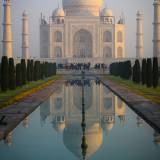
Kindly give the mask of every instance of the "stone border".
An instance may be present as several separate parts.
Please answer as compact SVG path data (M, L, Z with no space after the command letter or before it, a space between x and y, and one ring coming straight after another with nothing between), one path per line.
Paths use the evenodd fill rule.
M10 132L16 128L18 124L22 121L29 115L42 103L49 98L49 96L65 81L61 80L57 80L48 86L42 89L37 92L32 94L25 98L21 101L9 106L10 107L5 108L0 110L0 117L4 116L3 115L7 117L4 120L4 122L7 122L7 125L0 125L0 140L4 139Z
M145 98L132 92L126 88L121 86L114 82L110 80L109 79L105 80L100 79L101 82L108 88L113 92L121 99L133 110L140 116L153 128L160 133L160 105L156 104Z

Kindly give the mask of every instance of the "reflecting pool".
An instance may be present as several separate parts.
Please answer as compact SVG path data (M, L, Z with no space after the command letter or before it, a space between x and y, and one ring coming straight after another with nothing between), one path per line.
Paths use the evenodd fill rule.
M3 160L77 160L87 159L94 160L156 160L160 159L160 134L154 130L147 124L122 101L101 83L91 77L88 77L82 81L83 80L79 77L67 79L65 83L60 87L57 90L48 100L41 105L28 117L8 135L6 139L0 142L0 159Z

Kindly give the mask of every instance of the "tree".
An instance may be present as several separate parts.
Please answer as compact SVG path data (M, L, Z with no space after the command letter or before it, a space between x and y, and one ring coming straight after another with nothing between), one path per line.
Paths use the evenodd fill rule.
M8 87L8 74L9 76L8 71L8 58L5 56L2 57L1 68L1 89L3 92L7 91Z
M146 74L147 72L146 77L146 81L147 87L151 87L152 85L152 62L151 58L148 58L147 61Z
M155 89L158 85L159 80L158 69L158 58L156 57L154 58L153 59L153 67L152 71L153 75L153 82L152 80L153 84L153 86Z
M141 72L139 60L137 59L135 62L135 64L133 68L133 82L137 83L138 85L140 83L141 79Z
M15 72L14 59L13 58L9 58L9 88L10 90L14 90L16 87L16 76Z
M34 81L36 81L40 79L41 77L41 70L40 61L35 61L34 68Z
M25 59L21 59L21 67L22 81L22 85L25 85L27 81L27 71Z
M34 79L34 61L32 59L30 62L30 69L31 73L30 75L31 77L30 76L32 82Z
M146 59L143 59L142 62L142 76L141 74L142 80L142 85L145 85L146 83L146 73L147 75L146 68L147 70L146 66L147 68L147 63Z
M27 63L27 81L30 82L31 80L31 62L28 58Z
M21 63L20 63L16 65L16 86L22 86L22 76Z

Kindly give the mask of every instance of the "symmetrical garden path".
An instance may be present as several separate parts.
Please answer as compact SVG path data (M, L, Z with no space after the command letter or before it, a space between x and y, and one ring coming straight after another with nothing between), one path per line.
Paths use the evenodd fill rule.
M60 86L63 82L63 80L58 80L56 81L50 85L39 91L29 96L21 101L6 108L0 110L0 118L4 116L5 116L5 118L3 122L5 122L8 124L6 125L0 125L0 140L6 137L15 127L31 113L42 103Z
M104 80L103 78L102 83L106 86L118 96L131 108L139 115L148 123L155 129L160 132L160 105L154 103L147 99L132 92L126 88L125 88L110 80Z

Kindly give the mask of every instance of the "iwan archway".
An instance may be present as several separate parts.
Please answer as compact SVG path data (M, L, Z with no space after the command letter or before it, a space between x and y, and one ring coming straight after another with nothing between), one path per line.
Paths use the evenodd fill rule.
M75 58L91 58L92 56L92 45L93 47L92 40L92 36L90 32L86 30L83 29L79 30L79 31L75 33L73 40L73 53Z

